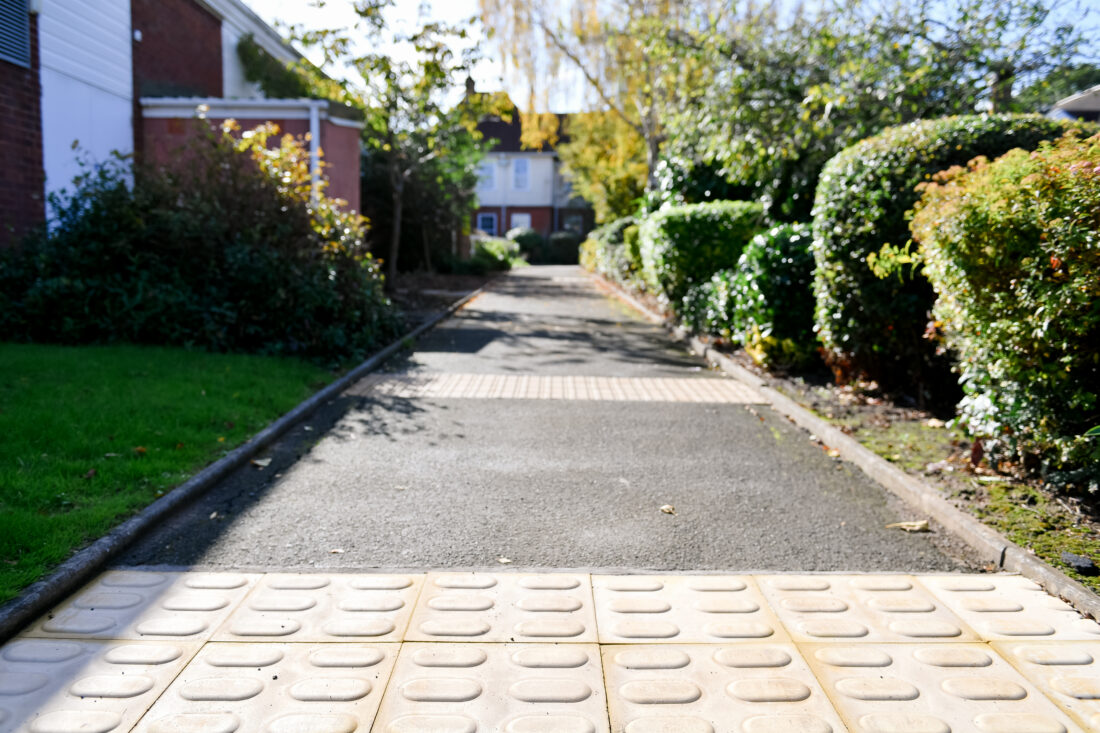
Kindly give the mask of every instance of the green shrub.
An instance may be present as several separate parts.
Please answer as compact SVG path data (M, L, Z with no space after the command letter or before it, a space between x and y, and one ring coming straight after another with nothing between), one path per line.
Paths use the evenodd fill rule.
M639 238L640 227L636 220L632 219L632 223L624 228L622 233L622 237L624 249L624 256L632 274L631 281L640 284L642 270L643 266L640 249L640 236Z
M559 231L551 234L548 239L546 250L546 255L543 261L548 264L578 264L580 236L571 231Z
M365 220L345 212L323 195L312 205L308 150L288 135L268 149L276 128L267 125L236 139L230 126L216 135L207 128L171 169L134 168L118 163L97 168L78 179L73 194L54 197L51 206L56 218L51 229L27 240L21 247L0 254L0 339L66 343L119 342L195 345L212 351L238 351L299 356L325 363L361 357L399 332L399 319L383 291L378 265L365 248Z
M1082 436L1100 422L1100 135L1085 139L1070 135L1055 143L1043 143L1034 154L1017 149L992 162L978 158L967 168L953 168L926 185L912 222L913 237L920 242L925 271L938 296L934 310L948 347L957 354L959 376L966 395L960 405L960 417L973 435L983 438L994 458L1013 458L1029 464L1041 463L1049 479L1100 491L1100 439Z
M582 265L614 282L631 287L635 280L635 272L629 260L625 242L625 235L628 229L637 230L634 217L624 217L594 229L582 245Z
M505 271L522 262L519 243L508 238L492 237L478 237L473 240L473 249L471 260L480 266L484 266L485 271Z
M522 254L527 257L529 262L535 262L541 260L546 244L545 240L535 229L528 227L517 227L510 230L506 233L506 238L517 243Z
M816 342L813 331L813 256L810 248L812 239L809 224L780 225L753 238L741 256L736 268L719 271L708 281L691 289L683 300L682 317L695 331L718 336L743 345L758 362L769 366L800 367L810 362L816 354Z
M888 245L900 251L910 241L906 215L918 198L915 187L934 173L982 155L998 156L1015 147L1033 149L1040 141L1061 135L1068 124L1036 116L995 115L951 117L894 127L844 150L825 165L816 193L814 208L816 324L826 357L840 380L864 376L878 380L886 388L907 388L920 385L953 384L946 359L937 359L933 343L923 337L934 296L928 281L920 275L879 279L868 265L868 258Z
M755 202L739 201L722 201L673 207L662 210L646 218L639 230L639 247L645 285L667 303L678 308L689 287L707 281L715 271L734 266L748 241L764 227L763 205Z

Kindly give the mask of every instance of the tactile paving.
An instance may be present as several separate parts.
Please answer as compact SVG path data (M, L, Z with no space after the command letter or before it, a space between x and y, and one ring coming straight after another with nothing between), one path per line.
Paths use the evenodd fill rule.
M141 641L119 642L20 637L0 648L0 732L29 731L33 733L90 731L129 730L156 700L201 646L196 642Z
M399 649L398 644L328 644L228 643L210 642L201 651L148 712L135 730L147 733L215 732L222 731L281 733L348 733L370 729Z
M400 641L404 636L424 575L341 574L269 574L264 576L236 611L222 625L212 638L217 641L283 641L306 642L346 641Z
M633 402L757 403L766 402L750 387L732 379L712 378L649 378L483 374L450 374L432 374L372 375L359 382L349 392L362 395L375 394L407 399L430 398L475 399L523 399Z
M735 576L594 576L592 581L601 643L730 643L734 641L788 641L788 636L751 578Z
M508 644L406 643L403 647L373 729L377 733L420 733L492 731L511 733L597 733L609 731L599 648L593 644Z
M1000 640L1038 639L1055 641L1066 640L1100 640L1100 624L1082 617L1066 603L1049 595L1038 584L1019 576L997 575L955 575L951 576L918 576L920 581L944 604L970 625L985 640Z
M1100 642L1055 642L1039 643L1029 642L995 642L991 645L1029 680L1087 730L1100 730Z
M24 635L34 637L105 639L170 639L200 641L207 640L240 602L259 576L239 573L187 573L134 571L107 571L33 625Z
M775 575L757 577L761 589L796 642L961 642L974 641L979 638L966 624L919 585L913 577L904 575Z
M602 647L612 729L629 733L826 733L845 730L828 699L794 645L749 643L732 645L614 645Z
M411 641L538 642L597 642L597 636L590 577L582 574L464 573L429 573L405 638Z
M799 647L850 729L870 733L1056 733L1081 733L1082 729L986 644L804 644Z

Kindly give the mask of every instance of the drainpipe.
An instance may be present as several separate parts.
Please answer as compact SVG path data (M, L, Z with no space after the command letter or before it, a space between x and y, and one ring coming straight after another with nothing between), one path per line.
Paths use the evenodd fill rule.
M310 100L309 105L310 159L311 183L311 201L314 206L318 204L320 193L320 108L325 102L317 100Z

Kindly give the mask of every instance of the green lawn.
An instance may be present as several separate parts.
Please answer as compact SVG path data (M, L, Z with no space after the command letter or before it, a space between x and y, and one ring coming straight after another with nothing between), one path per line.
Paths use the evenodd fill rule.
M128 346L72 347L0 343L0 602L6 601L80 548L248 438L333 378L332 373L299 361L255 356L214 354L182 349Z

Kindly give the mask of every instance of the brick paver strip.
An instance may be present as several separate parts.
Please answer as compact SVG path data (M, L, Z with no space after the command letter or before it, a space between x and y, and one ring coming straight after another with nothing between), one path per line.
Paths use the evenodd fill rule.
M170 573L135 570L107 572L0 650L0 732L165 731L428 731L738 733L876 731L1067 731L1100 730L1100 627L1020 577L986 575L595 575L572 573L285 574Z
M391 375L363 381L354 390L355 394L364 395L375 394L406 399L448 398L453 399L527 399L550 400L588 400L630 402L676 402L741 404L759 404L764 401L752 388L732 380L711 378L640 378L532 375L442 374L418 375Z

